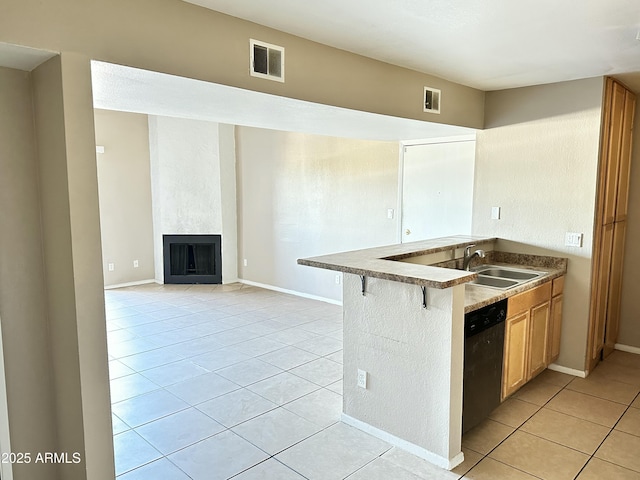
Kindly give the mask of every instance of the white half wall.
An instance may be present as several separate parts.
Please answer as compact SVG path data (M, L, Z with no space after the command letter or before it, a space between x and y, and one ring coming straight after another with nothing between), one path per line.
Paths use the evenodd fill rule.
M452 468L461 462L462 400L464 349L464 284L446 289L427 288L428 308L422 308L423 295L420 286L374 278L367 278L366 293L362 295L360 276L345 273L344 294L344 371L343 420L444 468ZM359 369L367 372L366 388L358 387L357 382ZM385 432L394 438L387 437L379 432Z
M158 283L164 283L162 235L167 234L221 234L223 243L223 283L237 280L237 267L235 213L235 156L232 138L233 127L227 126L223 128L222 156L221 154L220 123L158 116L149 116L149 136L153 223L155 278ZM225 187L221 187L223 175L225 180Z

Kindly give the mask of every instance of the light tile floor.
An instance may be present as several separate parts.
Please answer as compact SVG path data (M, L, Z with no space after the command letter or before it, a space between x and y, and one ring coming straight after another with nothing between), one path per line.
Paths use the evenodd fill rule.
M551 480L640 479L640 356L616 351L587 379L580 379L547 370L496 409L488 419L463 437L464 463L450 473L340 422L342 399L342 320L341 307L238 284L221 286L168 286L150 285L105 291L117 480L307 479L400 480L499 480L538 479Z

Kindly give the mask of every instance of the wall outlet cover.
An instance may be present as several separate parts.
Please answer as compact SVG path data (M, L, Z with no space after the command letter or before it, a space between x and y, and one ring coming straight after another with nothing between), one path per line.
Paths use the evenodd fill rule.
M357 386L366 389L367 387L367 372L363 370L359 369L358 368L357 385Z

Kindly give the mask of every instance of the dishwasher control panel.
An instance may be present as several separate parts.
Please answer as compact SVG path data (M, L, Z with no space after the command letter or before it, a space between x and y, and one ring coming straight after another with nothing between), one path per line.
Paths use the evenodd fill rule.
M481 308L465 315L465 337L469 337L479 333L488 328L498 323L502 322L506 319L507 305L507 300L505 299Z

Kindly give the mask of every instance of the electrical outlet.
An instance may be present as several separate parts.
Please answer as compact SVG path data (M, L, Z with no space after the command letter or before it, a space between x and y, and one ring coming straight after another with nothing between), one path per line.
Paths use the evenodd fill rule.
M387 210L387 218L389 219L393 219L394 217L394 209L390 209L392 208L388 209Z
M113 272L115 269L115 264L113 263L109 263L108 266L108 271Z
M244 259L243 262L243 266L246 267L248 266L248 262L247 259Z
M499 207L491 207L491 219L498 220L500 219L501 208Z
M138 268L139 266L139 262L138 260L134 260L133 262L133 266L134 268Z
M367 387L367 372L363 370L359 369L358 368L357 385L357 386L366 389Z
M340 274L336 274L335 277L335 284L340 285L341 283L341 276Z

